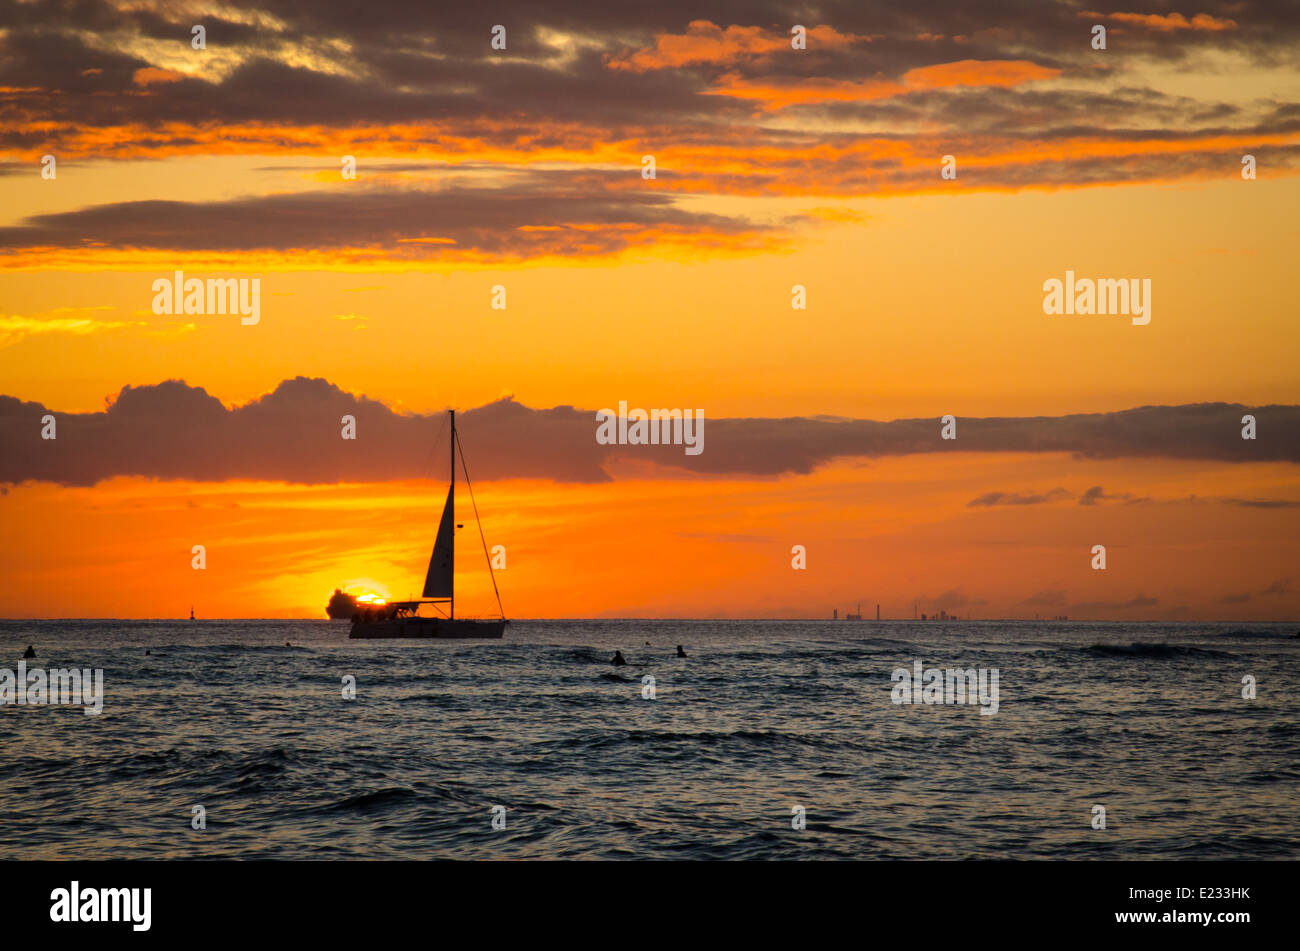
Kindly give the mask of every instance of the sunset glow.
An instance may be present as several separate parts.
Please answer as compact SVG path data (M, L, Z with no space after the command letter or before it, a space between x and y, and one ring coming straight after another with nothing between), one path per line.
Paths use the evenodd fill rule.
M1300 189L1294 18L1246 3L1157 12L1042 3L999 18L954 6L932 30L901 11L839 7L807 22L801 49L782 13L555 10L511 25L508 50L492 50L480 16L401 17L232 3L207 15L207 48L192 48L187 6L109 3L93 30L34 4L30 22L0 23L0 508L0 615L111 616L319 617L336 587L374 606L414 596L422 582L447 477L441 413L456 408L488 546L503 545L502 596L512 616L827 616L864 600L899 618L925 607L981 617L1280 619L1300 614L1300 519L1294 267ZM1035 441L1066 417L1205 403L1258 418L1259 441L1243 444L1240 422L1185 437L1157 421L1122 447ZM699 459L595 450L596 411L620 402L704 410L707 446ZM1068 273L1151 282L1151 321L1043 313L1043 285ZM157 309L153 284L177 273L203 281L258 281L257 320L187 308ZM471 525L457 538L466 612L493 608L483 552ZM814 423L831 419L889 422L893 436L864 435L814 446ZM1008 445L964 442L989 418L1024 420L1038 436ZM1106 573L1089 569L1091 545L1112 546ZM940 418L958 419L957 442L940 442ZM1110 29L1104 51L1089 45L1094 22ZM357 418L356 441L339 439L344 414ZM807 549L807 570L791 568L793 546ZM206 546L207 568L192 568L193 546ZM904 423L924 419L925 444Z

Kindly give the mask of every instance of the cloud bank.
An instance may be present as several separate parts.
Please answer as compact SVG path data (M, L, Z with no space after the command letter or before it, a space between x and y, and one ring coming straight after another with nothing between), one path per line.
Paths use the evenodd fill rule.
M818 418L706 418L703 453L688 457L679 446L626 446L597 444L595 411L565 406L535 410L508 398L457 414L474 479L534 478L591 483L611 480L607 465L619 459L649 462L657 473L756 478L808 473L837 458L954 452L1072 453L1091 458L1141 457L1197 460L1300 462L1300 406L1247 407L1223 403L1144 407L1117 412L1046 417L959 418L959 439L941 440L939 419L874 420ZM209 481L244 479L316 484L443 477L442 457L434 449L445 444L445 414L400 414L379 401L346 392L325 380L297 377L245 405L229 407L203 389L174 379L154 385L126 386L102 413L61 413L40 404L0 395L0 484L33 480L88 486L117 475ZM1033 504L1069 496L1060 488L1042 498L993 492L970 505ZM1242 440L1240 418L1247 411L1258 418L1258 439ZM356 417L356 440L341 437L344 415ZM57 438L42 439L43 417L54 416ZM1089 500L1121 498L1089 490Z

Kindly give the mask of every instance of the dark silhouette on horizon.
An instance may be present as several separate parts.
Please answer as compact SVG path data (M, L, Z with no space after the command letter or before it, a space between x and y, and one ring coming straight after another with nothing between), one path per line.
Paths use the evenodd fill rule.
M357 612L357 603L355 597L336 588L327 605L327 616L333 620L344 620L353 619Z

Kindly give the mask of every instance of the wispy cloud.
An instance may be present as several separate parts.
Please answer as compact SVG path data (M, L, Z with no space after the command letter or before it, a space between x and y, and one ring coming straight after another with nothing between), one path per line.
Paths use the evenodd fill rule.
M1237 29L1237 24L1233 19L1220 18L1204 13L1198 13L1189 19L1181 13L1159 14L1145 14L1126 12L1101 13L1093 12L1080 12L1079 17L1110 20L1142 27L1161 32L1169 32L1183 30L1218 32Z
M967 507L989 507L1003 505L1034 505L1057 501L1071 497L1070 493L1063 488L1058 487L1046 492L1038 493L1015 493L996 491L986 493L970 501Z
M91 307L87 308L59 308L44 315L30 316L0 314L0 347L12 346L30 337L59 335L82 336L132 329L140 329L149 326L145 321L119 321L99 319L89 315L97 311L110 311L113 307Z

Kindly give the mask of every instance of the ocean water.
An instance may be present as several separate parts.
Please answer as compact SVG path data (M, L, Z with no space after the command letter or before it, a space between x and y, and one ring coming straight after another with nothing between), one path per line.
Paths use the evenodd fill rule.
M994 622L634 621L514 622L501 642L351 642L346 623L322 621L2 621L0 668L15 669L26 643L37 644L36 666L104 669L104 709L98 717L73 706L0 706L0 858L817 859L1208 859L1300 858L1300 720L1295 625ZM919 660L927 667L998 669L998 712L982 716L979 704L894 704L890 672ZM191 829L194 805L206 809L206 830ZM356 700L342 699L343 677L356 677ZM1256 678L1256 699L1242 699L1245 676ZM1093 829L1095 805L1105 807L1106 829ZM645 675L655 677L655 699L642 698ZM493 829L494 806L504 807L505 829ZM612 650L622 649L629 666L611 667ZM792 829L795 806L802 808L807 828Z

